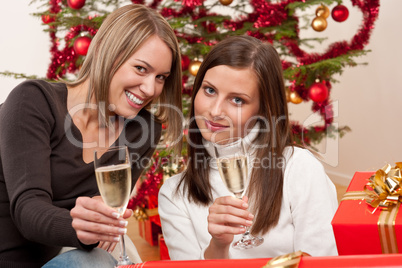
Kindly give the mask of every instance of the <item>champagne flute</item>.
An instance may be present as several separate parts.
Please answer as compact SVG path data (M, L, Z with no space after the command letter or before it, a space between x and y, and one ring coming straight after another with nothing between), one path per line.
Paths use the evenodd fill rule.
M104 203L113 208L121 215L123 215L125 211L129 201L132 180L131 175L131 164L127 146L115 146L117 147L102 148L95 151L94 165L97 182L98 187ZM126 253L124 238L124 234L120 236L120 247L121 251L117 266L133 264Z
M248 156L246 152L243 139L239 137L237 138L226 139L214 143L214 152L219 172L222 179L226 187L233 193L235 197L241 199L245 191L245 186L248 175ZM260 237L255 237L250 234L248 226L241 239L233 243L231 247L238 249L247 249L257 247L263 243L264 239Z

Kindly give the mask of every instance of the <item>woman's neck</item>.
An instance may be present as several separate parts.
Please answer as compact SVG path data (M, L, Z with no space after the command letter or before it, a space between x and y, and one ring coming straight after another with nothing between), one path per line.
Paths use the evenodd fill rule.
M89 88L89 82L88 80L83 83L77 86L73 87L68 87L67 108L69 112L75 123L75 119L79 120L79 125L87 127L94 124L99 125L99 120L98 109L96 109L96 105L93 95L88 103L87 99Z
M84 82L84 83L74 87L68 87L67 105L68 111L72 119L74 124L79 130L82 136L83 150L83 158L84 162L88 163L93 161L93 154L94 150L104 147L110 147L119 137L124 127L124 121L121 117L116 117L109 121L109 126L104 126L99 119L99 111L93 96L91 98L89 104L87 100L89 86L89 82Z

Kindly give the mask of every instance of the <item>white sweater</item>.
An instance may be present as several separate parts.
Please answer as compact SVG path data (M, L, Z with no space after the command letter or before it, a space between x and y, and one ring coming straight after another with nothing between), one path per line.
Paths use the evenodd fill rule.
M326 174L322 165L307 149L294 148L294 154L290 156L291 151L287 148L285 156L287 160L284 175L283 196L280 216L278 224L263 236L265 243L255 248L242 250L230 248L229 256L234 259L247 258L269 258L300 250L314 256L321 256L338 255L331 222L338 205L335 187ZM175 195L176 187L182 174L178 174L166 180L162 186L159 193L158 211L161 219L163 235L172 260L181 260L204 259L204 252L210 242L211 236L208 231L207 226L208 206L200 206L188 201L187 194L183 193L183 187L181 187L180 195ZM231 195L224 184L215 165L211 165L210 178L213 189L213 198ZM241 235L236 235L234 241L240 240Z

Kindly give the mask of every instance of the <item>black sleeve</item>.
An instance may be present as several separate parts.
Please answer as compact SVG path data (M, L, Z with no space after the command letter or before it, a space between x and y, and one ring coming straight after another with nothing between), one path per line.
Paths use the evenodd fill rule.
M1 157L4 177L10 203L10 211L12 219L20 232L26 239L46 245L61 246L67 245L82 248L71 225L72 220L68 210L54 206L51 202L53 198L51 180L50 159L52 152L50 144L50 139L54 124L54 117L47 97L42 88L43 84L36 82L25 82L16 87L10 94L1 107L0 120L0 127L1 131L0 138Z

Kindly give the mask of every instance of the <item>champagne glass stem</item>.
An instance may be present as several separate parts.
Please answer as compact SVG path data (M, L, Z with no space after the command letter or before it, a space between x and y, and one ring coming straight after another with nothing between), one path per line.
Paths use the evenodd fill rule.
M124 235L121 235L120 240L120 248L121 246L120 258L118 262L118 266L121 265L127 265L132 264L132 263L129 258L126 254L126 250L125 245Z
M260 245L264 242L264 239L263 238L258 236L256 237L250 234L250 227L248 226L242 226L246 229L239 241L233 243L232 246L233 248L240 249L246 249L256 247ZM243 191L243 193L235 193L235 196L240 199L242 199L243 195L244 192L245 194L245 191Z
M250 234L249 229L251 228L249 226L245 226L246 231L243 233L242 238L242 239L247 238L249 238Z

